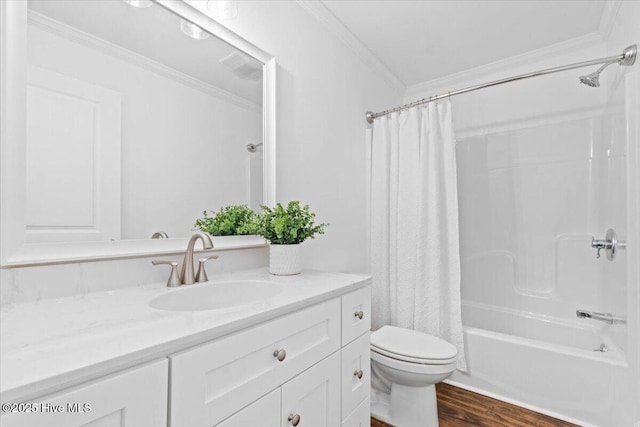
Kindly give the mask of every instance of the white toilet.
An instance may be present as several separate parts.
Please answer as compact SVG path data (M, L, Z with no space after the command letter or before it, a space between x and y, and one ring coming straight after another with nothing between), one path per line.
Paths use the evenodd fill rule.
M371 415L376 418L398 427L438 427L437 404L435 390L435 384L449 377L456 368L457 348L443 339L417 331L386 325L371 334L371 356L372 384Z

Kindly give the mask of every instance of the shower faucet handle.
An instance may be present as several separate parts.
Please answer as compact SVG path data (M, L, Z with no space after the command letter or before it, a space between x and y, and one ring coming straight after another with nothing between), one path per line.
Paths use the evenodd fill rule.
M626 247L626 242L618 240L615 231L612 229L608 229L604 240L598 240L592 237L591 247L597 250L596 257L601 258L600 251L605 248L607 258L610 262L614 259L617 254L617 250Z
M596 240L595 237L592 237L591 247L597 250L596 258L600 258L601 256L600 252L602 249L606 249L610 248L610 243L605 240Z

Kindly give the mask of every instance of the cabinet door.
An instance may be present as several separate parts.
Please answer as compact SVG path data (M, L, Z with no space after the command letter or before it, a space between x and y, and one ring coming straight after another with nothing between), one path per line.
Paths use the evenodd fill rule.
M333 427L340 426L340 353L337 352L286 383L282 387L282 396L281 427L291 427L294 423L289 419L297 414L300 418L300 427Z
M232 416L215 427L243 427L250 426L273 427L279 427L280 423L280 407L281 389L278 388Z
M370 401L367 397L367 399L359 405L357 409L352 412L347 419L342 422L342 427L370 427L371 418L370 411Z
M370 396L370 334L368 331L359 338L353 341L341 350L342 366L341 370L342 398L342 420L346 419L361 403Z
M164 360L116 374L45 397L33 400L38 411L34 413L5 413L0 418L1 427L31 427L36 426L59 427L121 427L125 426L154 427L166 426L168 390L168 361Z

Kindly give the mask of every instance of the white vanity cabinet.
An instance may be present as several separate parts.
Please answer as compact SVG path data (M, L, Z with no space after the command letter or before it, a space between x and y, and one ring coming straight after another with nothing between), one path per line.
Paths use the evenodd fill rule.
M214 319L226 333L203 328L201 332L215 334L210 341L189 348L168 342L149 359L129 361L137 366L105 375L105 371L94 368L90 377L74 379L73 386L51 394L43 388L44 395L32 401L38 410L28 413L3 413L0 418L1 427L31 427L36 426L59 427L242 427L249 426L272 427L363 427L369 425L370 365L369 361L370 287L366 285L345 293L333 288L333 293L312 305L300 297L300 305L281 306L280 311L255 315L252 319L240 317L235 325ZM8 402L25 402L15 393ZM183 319L192 321L196 314L186 314ZM145 338L137 331L130 338ZM291 285L292 294L302 292ZM182 314L169 318L174 321Z
M369 411L368 402L370 386L369 349L370 308L370 287L365 287L340 297L330 300L170 356L171 369L169 427L184 427L214 426L227 427L252 425L289 427L298 425L308 427L369 426Z
M340 349L340 299L335 299L313 306L183 352L170 356L171 376L170 392L171 396L170 425L174 427L191 426L213 426L326 357Z
M167 359L124 371L47 396L40 398L33 402L32 412L21 412L3 413L0 419L1 427L33 427L37 426L58 427L91 427L166 426L168 370Z

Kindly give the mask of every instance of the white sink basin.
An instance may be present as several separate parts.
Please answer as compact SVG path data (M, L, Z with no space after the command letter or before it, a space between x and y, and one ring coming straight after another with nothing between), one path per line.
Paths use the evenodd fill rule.
M281 286L263 281L242 280L189 285L185 285L178 289L169 292L153 299L149 304L152 308L173 311L191 311L225 309L232 308L266 300L282 292Z

